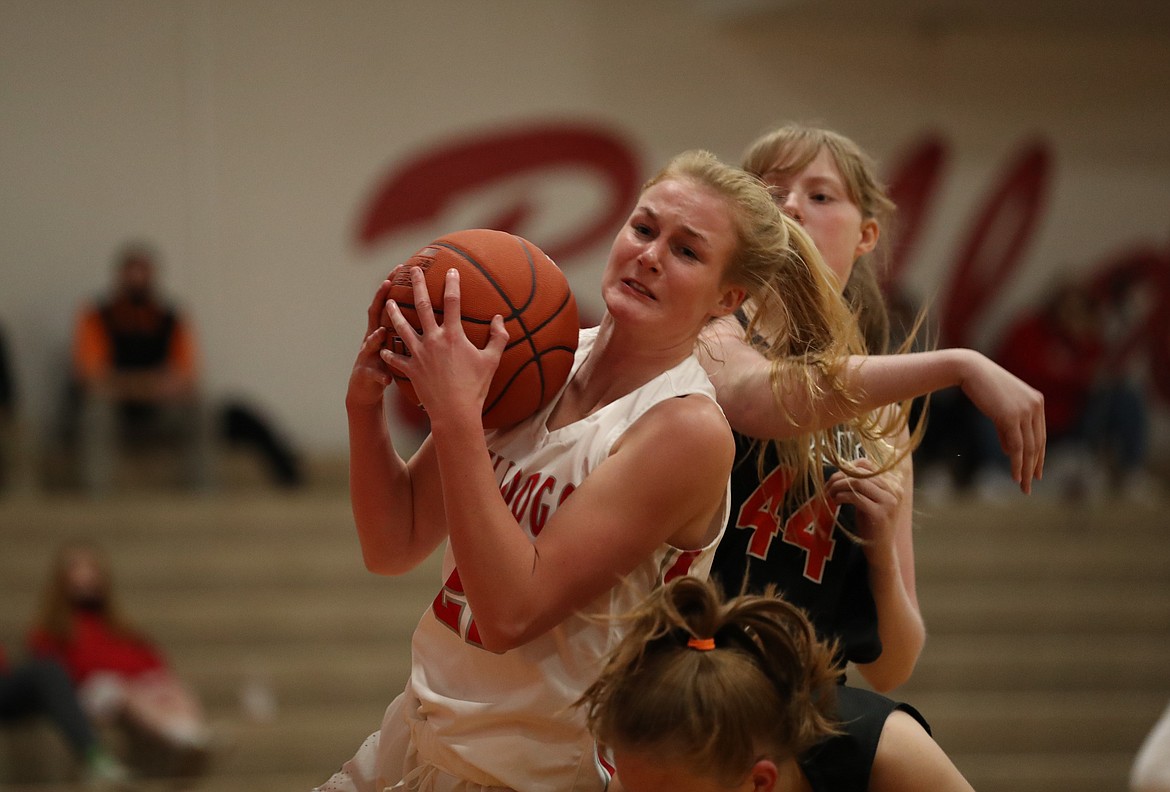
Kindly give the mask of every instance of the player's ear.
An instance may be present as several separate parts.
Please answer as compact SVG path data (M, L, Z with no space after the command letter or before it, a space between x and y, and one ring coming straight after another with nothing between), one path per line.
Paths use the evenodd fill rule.
M880 227L876 220L872 218L864 218L860 228L860 235L859 240L854 252L854 261L861 256L873 251L876 247L880 236Z
M743 287L734 285L729 285L724 290L721 297L712 313L712 318L717 318L729 315L737 310L742 304L746 298L746 291Z
M779 774L778 769L773 761L765 758L757 761L753 767L749 776L752 792L774 792Z

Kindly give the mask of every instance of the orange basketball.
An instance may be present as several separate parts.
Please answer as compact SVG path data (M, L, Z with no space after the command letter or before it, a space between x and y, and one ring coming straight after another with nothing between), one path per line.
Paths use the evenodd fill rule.
M409 269L418 265L424 273L427 288L437 321L443 324L443 295L446 271L455 267L460 275L461 321L467 338L480 349L486 347L492 317L502 315L509 338L484 404L483 419L485 429L511 425L535 413L553 398L569 375L577 345L579 325L576 302L564 274L539 248L519 236L495 230L473 229L448 234L427 245L391 273L390 295L408 322L419 330ZM418 403L417 396L408 378L395 374L395 380L409 400ZM400 338L393 336L386 343L400 353L405 348Z

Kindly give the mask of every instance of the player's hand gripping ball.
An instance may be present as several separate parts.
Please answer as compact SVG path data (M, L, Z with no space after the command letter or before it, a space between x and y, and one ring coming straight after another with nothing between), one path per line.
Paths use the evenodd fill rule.
M445 274L451 267L460 271L460 319L467 338L481 350L487 345L492 317L501 314L509 337L483 407L483 424L488 429L510 425L530 416L554 398L569 375L578 341L579 320L576 302L564 274L539 248L519 236L495 230L472 229L446 234L420 250L391 273L389 298L395 301L406 321L421 332L410 277L411 267L421 267L436 318L441 324L449 319L443 316ZM413 404L419 401L410 380L395 371L394 380ZM385 344L398 354L407 354L405 343L393 332Z

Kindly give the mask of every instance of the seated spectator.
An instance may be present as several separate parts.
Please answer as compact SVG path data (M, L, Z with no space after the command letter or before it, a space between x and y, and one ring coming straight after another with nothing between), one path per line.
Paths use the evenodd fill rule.
M7 336L0 325L0 494L7 492L30 492L34 486L34 466L26 427L19 409L17 382Z
M225 403L219 408L219 420L222 437L230 446L253 449L262 459L272 482L281 488L292 489L300 487L305 481L302 462L299 455L284 437L272 426L272 421L255 406L245 402L232 400Z
M13 478L17 452L15 404L16 400L13 374L8 355L7 343L3 328L0 328L0 492L7 487Z
M81 471L84 486L98 493L111 487L116 447L126 441L149 436L169 436L182 442L186 449L187 479L193 486L204 487L210 483L210 430L198 389L197 351L194 333L187 319L156 293L156 253L139 243L124 248L117 257L115 286L109 296L79 312L73 343L73 375L81 399L79 433Z
M1101 306L1083 286L1071 282L1059 285L1039 310L1024 315L1007 329L994 360L1044 393L1049 452L1046 468L1047 487L1056 487L1058 494L1072 499L1093 496L1108 488L1125 497L1149 497L1157 489L1147 470L1148 444L1148 421L1145 401L1136 386L1120 374L1107 346ZM981 436L979 487L986 494L995 494L1007 473L998 463L998 443L993 428L983 424Z
M35 656L56 659L64 665L76 686L84 710L98 723L125 726L132 737L159 749L167 756L167 774L188 774L200 770L205 763L209 745L209 732L200 703L192 691L176 676L157 647L139 631L128 625L115 599L105 559L97 549L84 543L64 546L58 554L45 591L41 612L29 635L30 648Z
M40 715L48 717L67 742L82 769L83 780L90 786L117 786L128 781L129 775L124 766L101 745L89 720L79 705L73 685L65 669L55 660L44 658L31 659L16 665L9 665L2 646L0 648L0 723L13 723Z

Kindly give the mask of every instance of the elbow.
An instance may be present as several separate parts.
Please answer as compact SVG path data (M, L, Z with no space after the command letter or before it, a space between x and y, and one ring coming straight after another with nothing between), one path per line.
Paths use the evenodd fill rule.
M914 667L913 662L896 667L892 665L886 667L876 667L870 666L862 669L862 675L875 692L885 694L905 683L910 677Z
M480 642L484 649L499 654L521 647L533 639L535 635L523 625L511 620L505 622L500 620L482 619L477 614L475 622L478 629Z
M474 622L480 644L489 651L501 653L521 647L538 637L552 627L538 611L526 609L520 602L514 603L499 603L498 607L472 606L475 615Z
M488 651L497 654L502 654L518 647L523 644L518 643L514 640L486 631L481 631L480 636L480 643L483 648Z
M384 555L372 552L363 548L362 556L364 565L367 571L374 574L383 575L388 575L393 574L389 560Z
M401 554L389 552L388 548L372 546L367 543L362 543L361 548L364 567L371 573L384 576L394 576L403 574L411 569Z
M925 635L923 632L918 639L902 646L900 651L895 655L886 650L875 662L858 666L859 671L869 685L878 693L887 693L901 686L909 680L915 669L925 642Z

